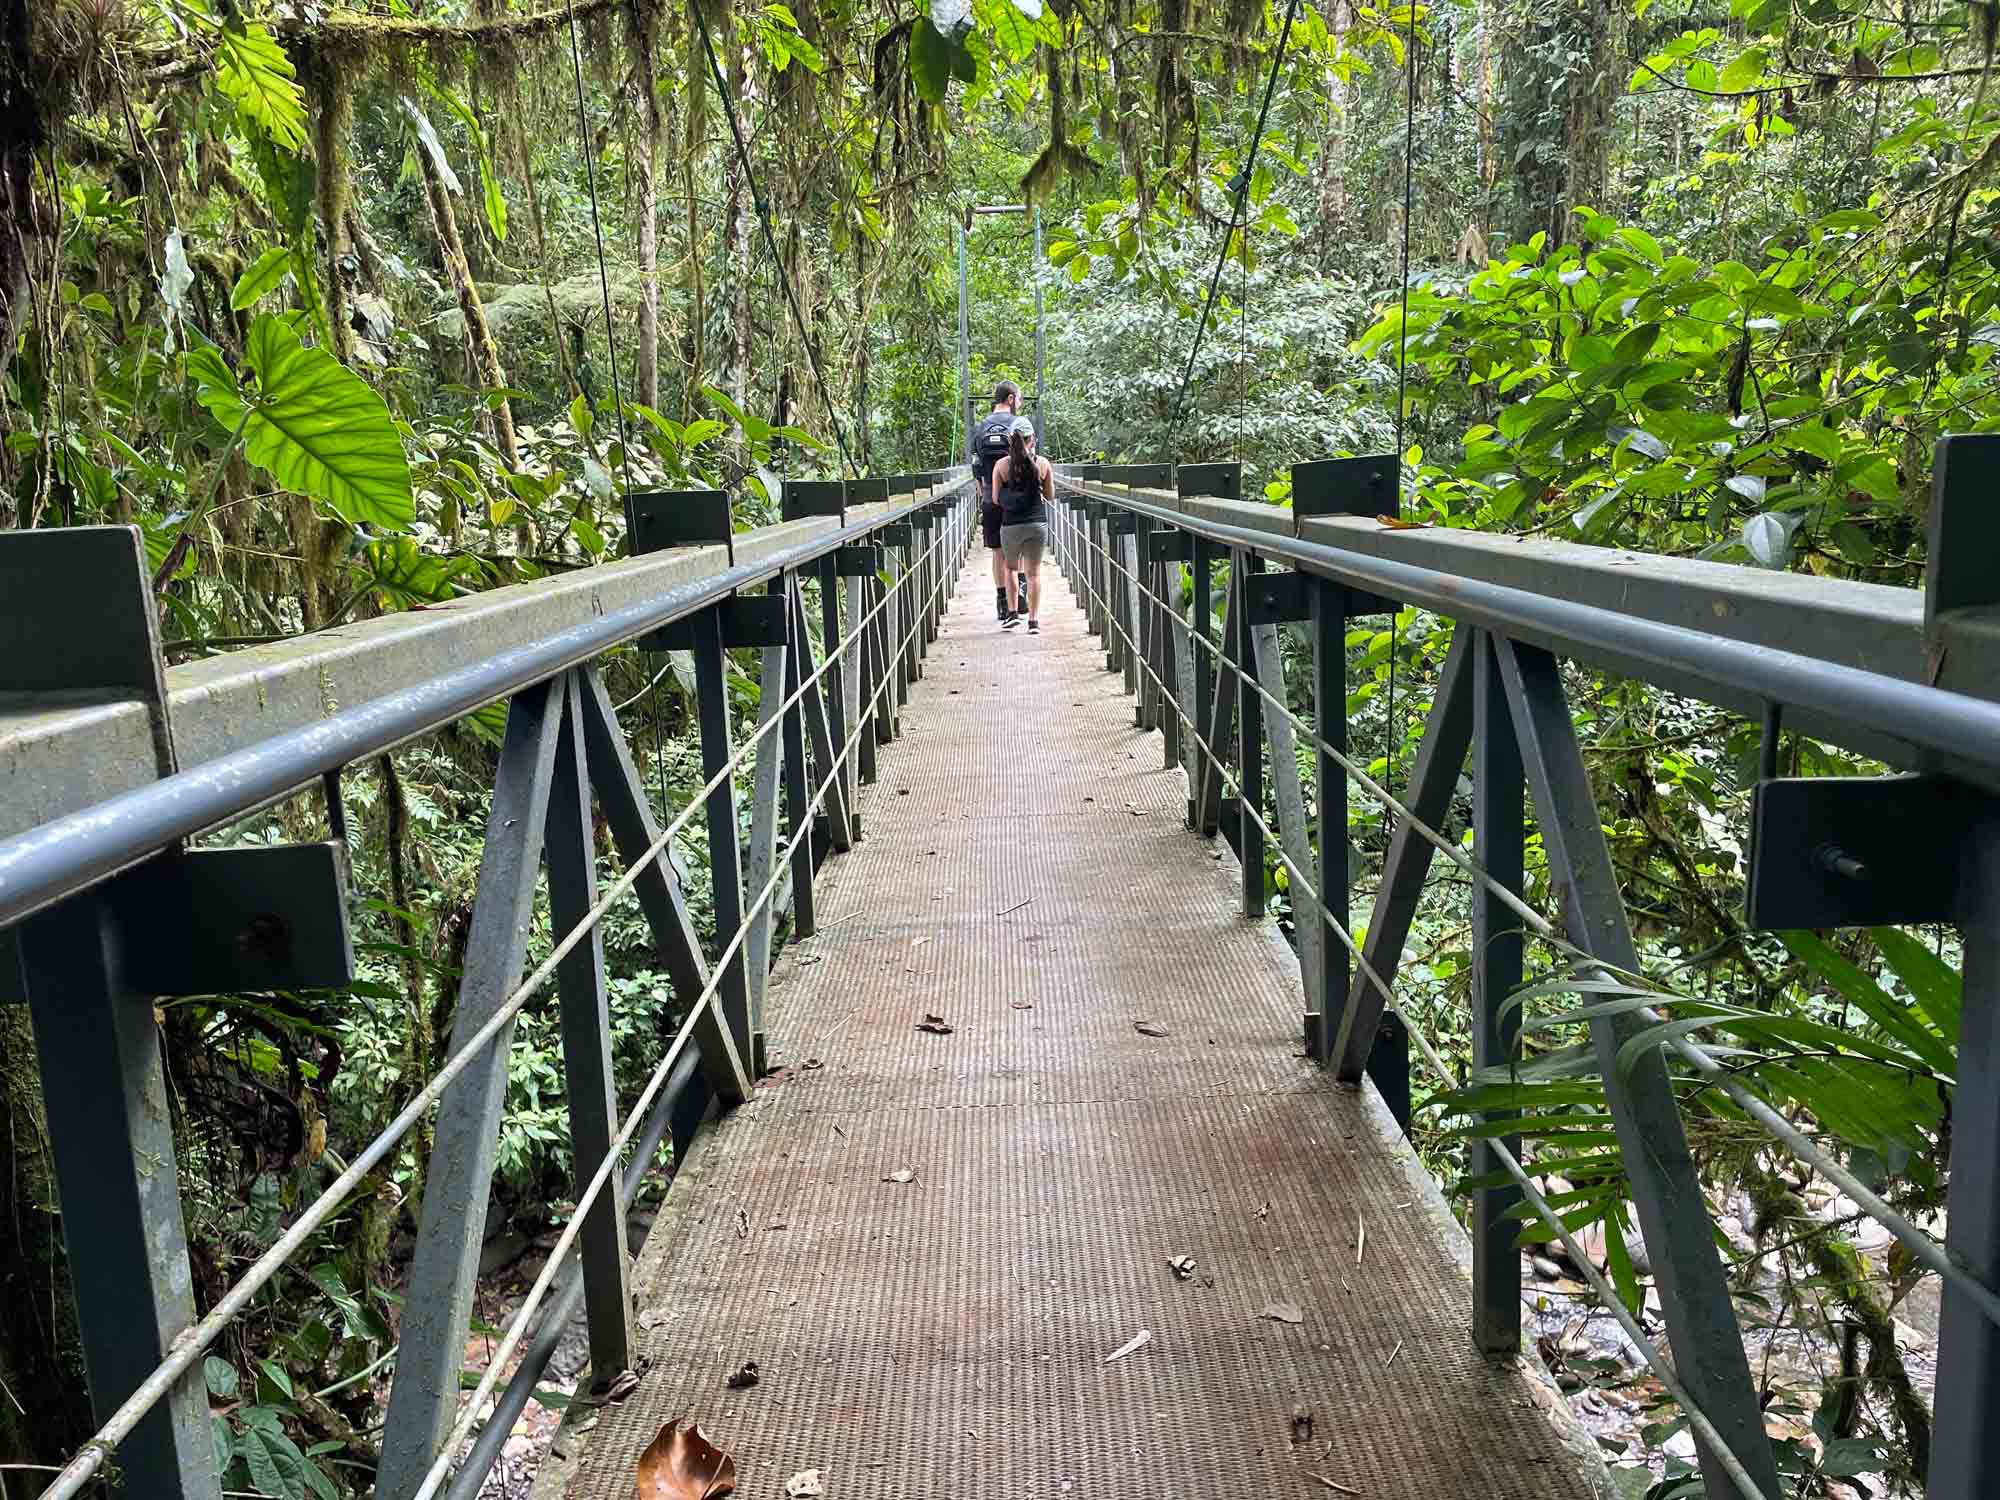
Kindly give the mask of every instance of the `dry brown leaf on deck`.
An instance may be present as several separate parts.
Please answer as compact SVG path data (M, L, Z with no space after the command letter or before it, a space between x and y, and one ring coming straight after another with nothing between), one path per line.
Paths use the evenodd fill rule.
M1191 1278L1196 1268L1196 1262L1193 1257L1186 1255L1181 1255L1170 1258L1168 1262L1170 1268L1178 1279L1185 1281Z
M1017 1001L1011 1001L1010 1004L1012 1008L1019 1010L1028 1010L1033 1008L1033 1002Z
M1145 1020L1135 1020L1133 1024L1136 1032L1141 1035L1149 1037L1162 1038L1170 1036L1169 1030L1157 1021Z
M916 1030L939 1035L951 1035L955 1029L942 1016L926 1013L916 1025Z
M1379 524L1389 529L1427 529L1433 524L1426 521L1412 521L1379 514L1376 518Z
M915 1170L906 1167L897 1170L885 1176L880 1180L889 1183L907 1184L915 1180Z
M795 1474L785 1484L785 1494L793 1500L803 1500L803 1497L816 1497L825 1495L820 1472L816 1469L808 1469Z
M1303 1322L1303 1311L1296 1302L1285 1300L1268 1304L1258 1313L1260 1318L1291 1324L1299 1324Z
M733 1390L743 1390L756 1386L761 1378L757 1361L747 1361L735 1372L725 1380L726 1387Z
M677 1420L667 1423L638 1459L636 1500L714 1500L736 1493L735 1459L712 1445L693 1423L682 1429Z

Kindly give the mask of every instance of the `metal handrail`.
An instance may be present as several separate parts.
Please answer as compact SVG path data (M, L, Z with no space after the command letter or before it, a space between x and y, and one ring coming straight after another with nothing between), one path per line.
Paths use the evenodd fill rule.
M1673 1397L1714 1452L1744 1500L1776 1500L1762 1491L1713 1423L1681 1385L1672 1362L1631 1315L1570 1230L1551 1207L1517 1156L1500 1140L1485 1143L1521 1188L1526 1199L1560 1240L1606 1307L1639 1351L1666 1392ZM1426 1063L1446 1087L1457 1087L1458 1079L1418 1022L1399 1006L1391 989L1320 894L1313 875L1297 866L1237 779L1140 650L1127 629L1086 577L1085 585L1127 647L1224 782L1237 788L1241 810L1260 828L1274 854L1287 868L1293 893L1302 891L1393 1011L1402 1018ZM1127 580L1158 602L1094 537L1086 544Z
M1733 1077L1713 1052L1689 1037L1674 1036L1662 1043L1707 1077L1777 1141L1835 1185L1933 1271L1971 1297L1990 1321L2000 1327L2000 1294L1951 1258L1936 1239L1862 1183L1854 1174ZM1312 723L1274 695L1205 634L1191 630L1184 633L1270 707L1278 711L1354 781L1518 916L1531 931L1575 956L1549 920L1365 773L1351 758L1327 742ZM1226 779L1235 780L1140 653L1135 657ZM1173 609L1093 538L1087 544L1138 593L1162 609ZM1376 970L1349 945L1368 980L1415 1034L1415 1025ZM1622 975L1587 957L1582 967L1627 983L1644 977ZM1321 903L1329 927L1346 942L1347 934ZM1637 1013L1653 1025L1664 1018L1645 1007ZM1693 999L1660 992L1662 1004ZM1307 881L1306 891L1317 901L1310 879L1294 869L1294 878ZM1272 851L1292 869L1292 862L1275 843ZM1130 633L1114 619L1113 624L1132 647ZM1277 837L1256 818L1268 838Z
M2000 704L1781 648L1754 645L1589 604L1449 574L1430 568L1356 553L1313 541L1229 524L1067 478L1063 484L1088 499L1105 501L1224 546L1253 552L1303 572L1506 634L1550 641L1562 649L1593 648L1649 664L1664 674L1694 671L1713 680L1726 681L1767 702L1819 711L1840 722L1864 725L1896 741L2000 776Z
M703 811L707 796L736 774L745 759L785 718L777 711L749 735L538 964L377 1136L197 1322L180 1333L159 1363L42 1492L39 1500L68 1500L92 1480L116 1449L234 1319L498 1036L681 832ZM656 626L718 602L737 587L815 559L858 534L850 531L798 547L754 567L732 569L695 589L674 590L655 605L633 608L510 653L465 673L481 680L505 675L514 691L548 679ZM244 757L297 755L296 742L312 731L295 731L113 800L104 807L137 804L129 816L104 820L128 841L145 818L200 818L190 833L310 780L319 770L309 770L282 787L240 772L231 783L230 764ZM698 1021L718 1008L718 990L755 917L779 886L781 863L742 919L584 1195L503 1349L508 1354L560 1266L588 1208L615 1172L619 1151L652 1117L652 1107L684 1053ZM339 756L336 765L409 738L453 716L410 729L413 715L431 710L438 694L464 695L445 679L332 717L322 729L352 718L331 736L336 747L368 733L388 735L380 744ZM785 700L784 709L804 699L919 573L913 565L884 588L882 596ZM812 800L817 808L861 741L852 736ZM448 1443L421 1494L433 1495L463 1433ZM924 616L914 610L896 649L905 650L924 628ZM469 1414L475 1416L504 1358L493 1361ZM214 817L208 812L233 786L244 801ZM943 530L919 559L926 563L949 544L951 534ZM31 911L91 883L85 879L26 908ZM34 838L28 834L0 844L0 872L8 850ZM523 675L520 658L556 664ZM883 674L869 707L894 683L893 674ZM475 708L501 694L478 691L468 705ZM192 779L205 790L174 793L175 784ZM873 524L885 524L923 508L923 502ZM577 637L604 641L592 650L578 649ZM200 777L221 767L222 781L201 784ZM792 837L793 847L811 831L809 819ZM309 744L303 753L329 753L327 746ZM90 812L58 822L89 822Z
M265 739L0 841L0 929L108 877L159 850L310 783L315 778L452 722L466 714L717 602L736 591L813 561L883 526L906 520L932 503L927 500L875 517L855 528L831 531L756 562L731 567L710 579L669 590L650 603L630 607L386 696L340 710L318 722Z

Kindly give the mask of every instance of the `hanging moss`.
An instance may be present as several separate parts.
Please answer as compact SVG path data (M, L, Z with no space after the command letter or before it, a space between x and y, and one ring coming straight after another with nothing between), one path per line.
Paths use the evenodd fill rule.
M355 339L348 311L357 266L348 230L352 192L351 160L346 146L353 129L353 92L338 54L318 50L312 55L310 69L303 74L311 112L316 172L315 187L320 233L327 255L323 273L325 312L335 357L345 364L353 362Z

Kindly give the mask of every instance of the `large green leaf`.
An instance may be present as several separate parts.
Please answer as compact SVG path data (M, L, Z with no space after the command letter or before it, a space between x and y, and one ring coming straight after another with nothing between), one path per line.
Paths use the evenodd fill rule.
M292 252L289 247L279 246L266 251L243 272L231 294L231 308L238 311L251 307L261 298L278 288L290 268Z
M927 19L918 19L912 23L909 52L912 75L919 93L926 101L934 104L943 103L952 73L951 45Z
M409 467L397 428L380 396L363 380L322 350L303 347L296 332L281 318L264 315L251 325L245 363L255 376L254 388L215 380L212 368L196 367L200 400L229 431L242 427L245 453L283 486L324 500L345 520L392 530L408 530L415 517Z
M263 26L229 24L219 30L215 80L222 92L237 103L243 114L263 130L275 144L288 151L298 152L306 141L306 119L303 95L295 81L292 62L270 33Z
M1956 1065L1954 1044L1935 1032L1903 1002L1890 995L1871 977L1810 932L1790 931L1779 934L1788 948L1857 1009L1936 1072L1950 1077Z
M310 1490L306 1461L294 1443L273 1420L248 1422L236 1449L249 1471L253 1483L259 1492L276 1500L305 1500Z

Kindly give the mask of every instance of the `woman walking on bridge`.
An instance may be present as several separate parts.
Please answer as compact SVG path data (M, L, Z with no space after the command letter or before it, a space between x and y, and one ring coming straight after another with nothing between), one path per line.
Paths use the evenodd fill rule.
M1040 563L1048 540L1049 505L1053 499L1053 472L1050 463L1036 454L1033 422L1023 417L1014 419L1008 435L1008 455L998 461L993 473L993 494L1001 509L1000 541L1010 576L1024 574L1025 580L1016 584L1015 616L1026 613L1028 634L1039 634Z

